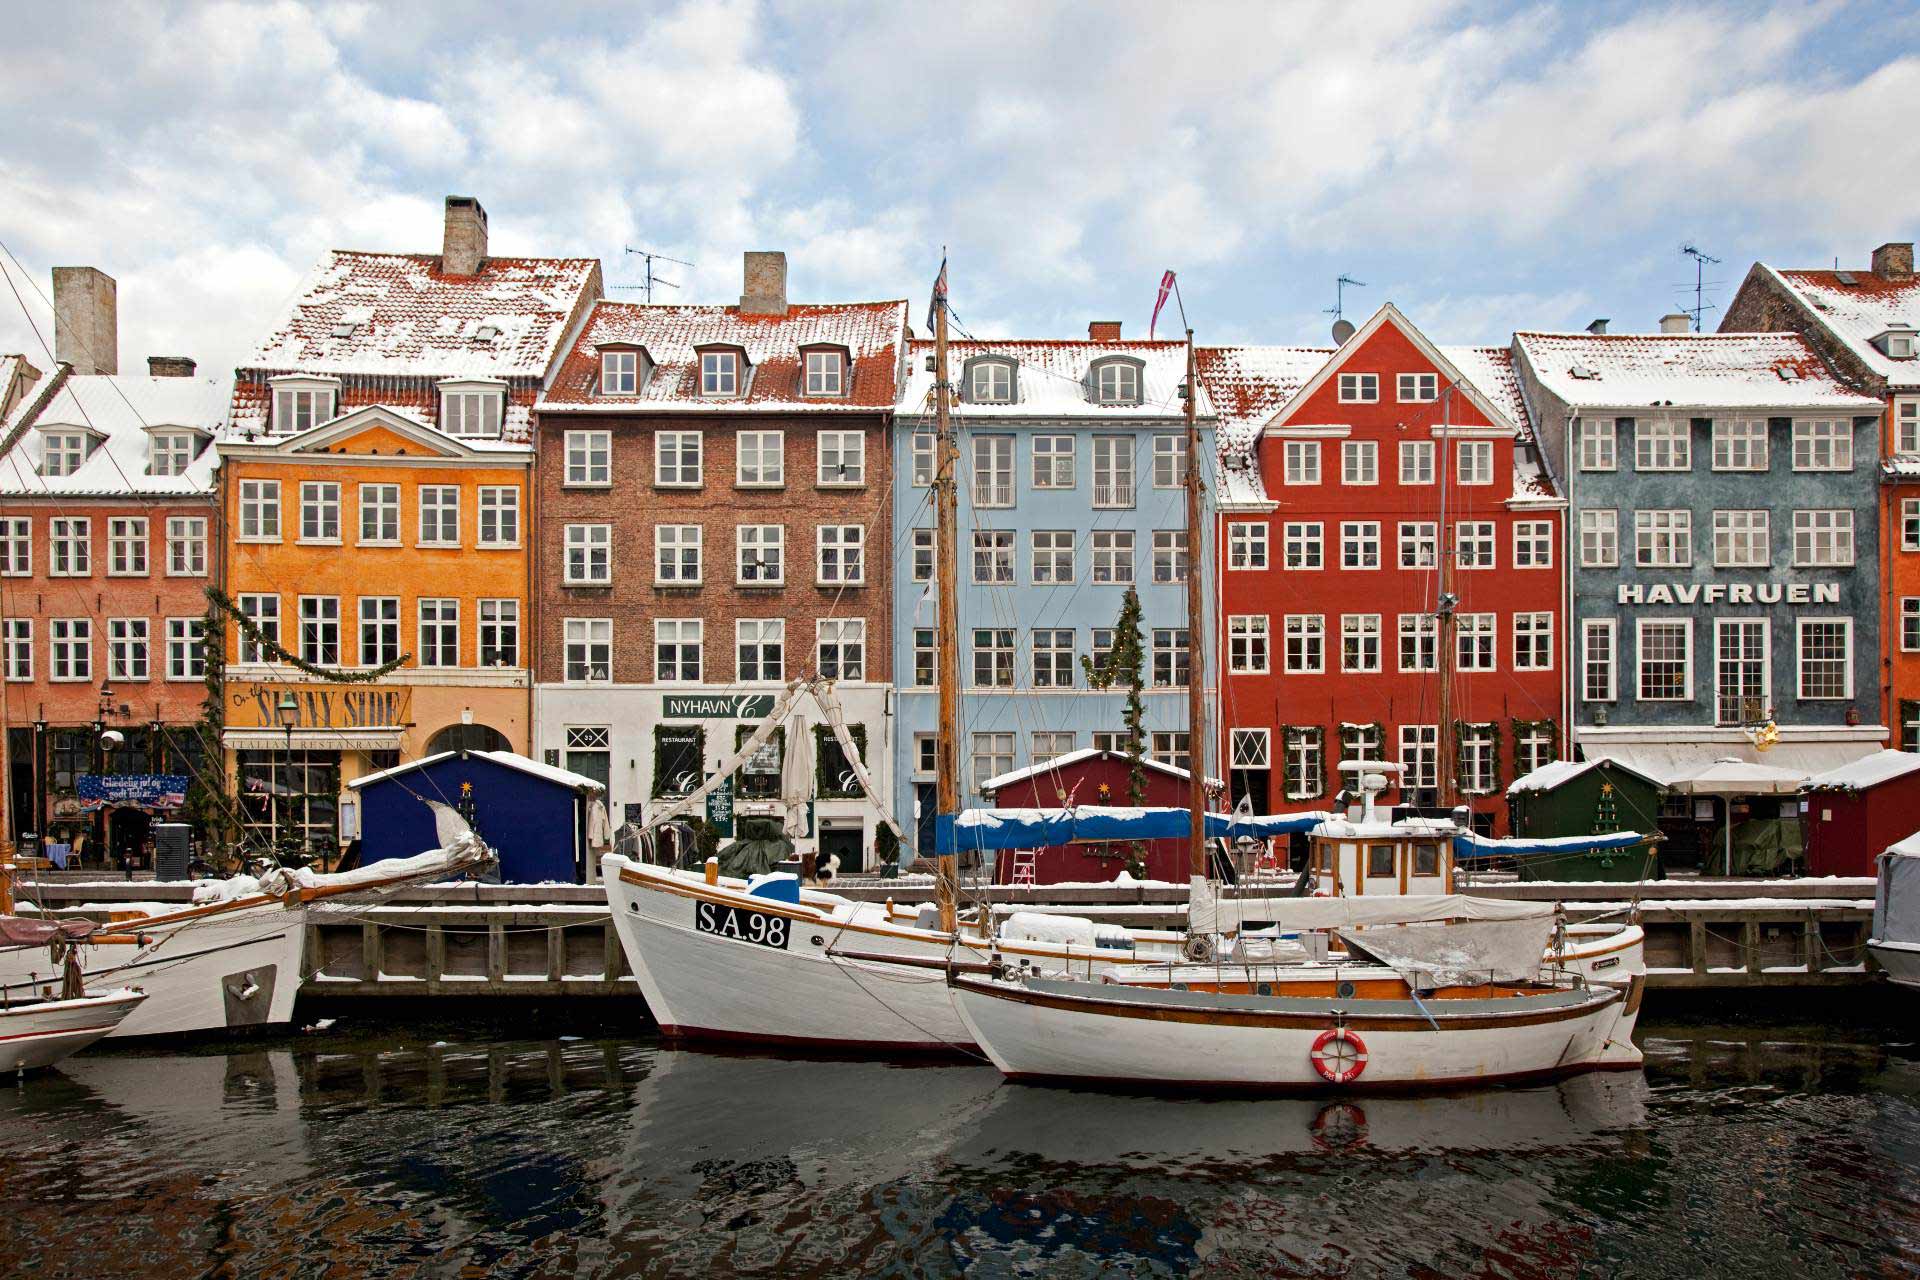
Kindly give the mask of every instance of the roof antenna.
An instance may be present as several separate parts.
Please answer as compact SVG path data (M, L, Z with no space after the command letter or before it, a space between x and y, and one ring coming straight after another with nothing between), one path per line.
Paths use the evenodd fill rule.
M1702 317L1705 310L1713 308L1713 304L1706 304L1703 299L1704 287L1704 266L1710 264L1719 264L1721 259L1704 253L1691 243L1681 245L1680 252L1694 259L1696 264L1695 305L1688 310L1693 319L1693 331L1697 333L1702 331Z
M646 303L652 304L654 287L659 286L680 289L679 283L655 275L654 262L658 261L691 267L695 264L650 251L627 246L624 251L628 254L642 257L644 265L644 281L640 284L620 284L609 286L614 289L631 290L635 289L644 290Z
M1333 315L1335 319L1332 328L1332 335L1337 345L1343 345L1355 331L1355 326L1343 317L1345 287L1367 287L1365 283L1353 278L1344 272L1338 276L1336 283L1336 305L1332 308L1325 309L1325 313Z

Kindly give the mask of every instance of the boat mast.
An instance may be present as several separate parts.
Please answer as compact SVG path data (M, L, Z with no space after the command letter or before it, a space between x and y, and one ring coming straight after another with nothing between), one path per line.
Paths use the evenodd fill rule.
M1186 376L1185 401L1187 464L1185 481L1188 565L1185 579L1189 644L1188 702L1190 782L1189 793L1190 821L1190 876L1205 877L1208 872L1204 828L1206 807L1204 762L1206 737L1203 599L1200 577L1202 558L1200 443L1197 422L1197 382L1193 329L1186 328Z
M938 731L935 737L936 789L936 848L946 841L946 850L936 853L936 901L942 931L956 931L957 863L952 843L957 834L956 821L960 806L958 765L960 672L958 648L957 571L957 446L949 411L951 392L948 375L948 311L943 260L941 280L934 299L935 327L936 474L933 487L936 516L935 572L936 582L936 680L938 699Z
M1451 810L1456 798L1455 758L1456 754L1452 699L1455 674L1454 599L1452 591L1452 567L1457 548L1447 510L1452 441L1450 427L1452 397L1458 385L1457 380L1441 394L1443 420L1436 461L1440 486L1440 525L1438 541L1438 583L1436 639L1439 675L1436 777L1440 807Z

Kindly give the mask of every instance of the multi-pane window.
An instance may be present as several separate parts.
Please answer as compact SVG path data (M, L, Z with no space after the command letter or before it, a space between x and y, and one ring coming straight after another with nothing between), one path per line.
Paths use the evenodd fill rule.
M1617 469L1617 422L1611 418L1580 418L1579 423L1579 468L1584 471L1612 471Z
M1402 569L1433 568L1437 566L1438 544L1437 524L1433 522L1401 522L1398 527L1399 564Z
M359 542L364 545L398 545L400 541L400 486L396 484L361 484L359 488Z
M1920 651L1920 597L1901 597L1900 602L1899 632L1901 650L1907 652Z
M1852 429L1850 420L1814 419L1796 419L1793 424L1793 469L1797 471L1852 471Z
M1037 766L1074 751L1075 734L1070 731L1035 731L1032 736L1032 759Z
M301 596L298 600L299 624L299 655L304 662L333 667L340 662L340 599L333 596Z
M1846 699L1853 697L1852 660L1852 619L1799 619L1798 624L1798 696L1808 700Z
M27 517L0 517L0 576L12 577L31 576L32 544L31 519Z
M1519 612L1512 616L1513 638L1513 665L1515 670L1550 670L1553 665L1553 615L1549 612Z
M0 621L0 649L3 649L5 680L17 682L31 681L33 677L33 623L31 619L8 618Z
M842 396L845 392L844 359L842 352L815 350L806 352L805 365L806 395L811 396Z
M823 619L817 623L817 664L819 676L830 679L860 680L864 678L864 657L865 623L864 619Z
M1134 579L1134 533L1130 530L1095 530L1089 534L1091 558L1091 580L1095 583L1132 583Z
M1902 551L1920 551L1920 499L1903 499L1901 505L1900 534Z
M359 627L359 665L371 667L384 665L397 659L400 653L400 601L398 597L360 597L358 601Z
M736 484L743 487L778 486L784 484L784 433L780 431L741 431L736 437Z
M703 440L700 431L659 431L655 437L655 485L663 487L697 487L702 484Z
M702 580L703 527L699 525L655 525L656 583L665 586L681 587L699 585Z
M166 622L166 679L177 681L202 680L206 674L205 633L205 618L168 618Z
M631 350L607 350L600 353L600 393L604 395L631 395L636 393L638 382L638 352Z
M1438 725L1402 725L1399 731L1399 751L1402 770L1401 784L1403 795L1410 792L1432 792L1438 787Z
M1403 485L1429 485L1435 482L1435 444L1431 441L1402 441L1399 447L1399 482Z
M1766 718L1769 682L1769 628L1765 619L1718 619L1715 623L1715 724L1726 726L1758 723Z
M334 482L303 482L300 487L300 514L299 541L330 543L340 541L341 486Z
M1136 404L1140 398L1140 368L1132 363L1117 360L1101 363L1093 369L1095 402L1102 404Z
M1397 400L1403 403L1429 403L1438 399L1438 376L1434 373L1402 373L1397 376Z
M1233 570L1263 570L1267 567L1268 529L1265 522L1246 522L1237 521L1228 523L1228 569Z
M1323 568L1323 526L1318 522L1286 522L1283 527L1283 567L1289 570L1317 570Z
M1456 616L1456 639L1457 669L1461 671L1492 671L1497 669L1497 628L1496 615L1492 613L1461 613Z
M1612 567L1618 565L1618 512L1614 509L1585 509L1579 512L1581 567Z
M864 457L865 433L858 431L821 431L817 438L817 484L824 487L864 485L865 481Z
M1854 564L1854 512L1849 509L1813 509L1793 512L1794 565L1804 567L1844 567Z
M1459 745L1460 767L1459 786L1467 794L1485 795L1494 790L1496 772L1497 750L1494 726L1488 722L1462 725Z
M1015 632L1011 629L973 629L973 684L977 687L1012 687L1014 672L1014 646Z
M743 682L779 682L785 679L784 656L785 621L781 619L744 619L736 621L736 678Z
M1228 618L1228 654L1229 670L1235 673L1266 673L1270 668L1270 645L1269 618L1265 615L1233 615Z
M864 527L857 525L823 525L816 528L817 550L817 582L822 585L860 585L864 583Z
M609 682L611 678L611 649L612 621L608 619L568 618L563 621L565 680L571 683Z
M1691 470L1691 423L1684 419L1656 419L1636 422L1634 430L1635 450L1635 470L1645 472L1678 472Z
M1640 620L1637 624L1637 698L1642 701L1689 701L1692 697L1691 649L1692 623L1686 620Z
M1456 523L1456 563L1460 569L1491 569L1496 567L1497 543L1494 521L1464 521Z
M1381 568L1380 550L1381 526L1377 521L1343 522L1341 526L1341 561L1343 569L1368 570Z
M1515 750L1515 776L1523 776L1551 762L1555 757L1555 744L1550 728L1536 721L1517 727Z
M240 541L278 541L280 537L280 486L277 480L242 479L239 483Z
M1013 399L1013 365L1004 361L978 361L969 367L968 400L973 403L990 404L1011 403Z
M737 581L740 585L778 585L784 583L784 525L743 525L736 527Z
M144 618L115 618L108 620L109 657L108 666L108 679L115 681L146 681L149 677L149 620Z
M1494 449L1492 441L1462 441L1457 444L1458 482L1462 485L1479 486L1492 485L1494 477Z
M1013 436L1001 434L975 434L972 439L973 472L972 479L972 500L976 507L1000 508L1014 506L1014 466L1015 440Z
M1905 454L1920 452L1920 399L1905 398L1896 400L1895 452Z
M1035 489L1072 489L1075 484L1076 441L1072 435L1036 435L1031 442L1032 466L1032 484Z
M482 547L509 548L519 546L519 509L520 489L515 486L481 486L478 491L479 523L478 545Z
M1348 485L1374 485L1378 483L1378 444L1373 441L1344 441L1341 446L1342 468L1342 483Z
M78 432L49 432L42 435L43 459L41 470L46 477L62 477L74 474L85 461L88 454L86 436Z
M1402 672L1429 672L1438 670L1438 618L1431 614L1400 614L1398 623L1399 647L1398 669Z
M1152 580L1156 583L1185 583L1189 574L1188 531L1181 530L1154 530L1153 535L1153 549Z
M611 432L604 430L569 430L564 434L565 454L565 484L569 486L605 486L611 484Z
M1321 446L1317 440L1285 440L1283 454L1283 483L1287 485L1318 485L1321 480Z
M1190 632L1184 628L1159 628L1152 631L1152 683L1157 688L1183 688L1188 685L1191 667Z
M255 594L241 594L237 601L241 615L250 622L263 640L275 646L281 643L280 621L280 601L277 595ZM258 663L268 661L270 654L242 628L239 640L239 662L244 663Z
M1338 377L1338 397L1341 402L1354 402L1367 403L1379 401L1379 375L1375 373L1340 373Z
M146 517L114 517L108 521L109 541L109 576L145 576L148 572L149 521Z
M912 529L910 551L910 565L911 581L918 583L928 583L933 581L935 575L936 539L934 530L925 528Z
M568 584L607 585L611 583L611 568L610 559L612 526L608 524L569 524L564 527L564 582Z
M419 531L418 544L422 546L458 546L460 542L460 489L455 486L424 485L419 488Z
M1284 796L1289 800L1297 801L1315 798L1326 792L1324 730L1318 727L1287 726L1283 731Z
M77 619L53 619L49 621L50 650L49 679L55 682L91 680L91 619Z
M448 435L470 437L497 437L500 432L503 398L500 391L443 390L441 426Z
M1153 759L1182 771L1191 771L1190 734L1186 731L1155 731L1150 738L1148 755Z
M1516 522L1514 526L1514 568L1548 568L1553 564L1552 543L1552 522L1526 520Z
M519 666L520 601L509 598L483 598L478 601L479 664L482 668Z
M273 428L276 434L292 434L305 431L328 420L333 416L335 392L332 387L312 388L292 388L282 387L275 390L274 401Z
M1325 620L1323 615L1286 615L1284 619L1284 670L1288 673L1319 673L1325 670Z
M915 487L930 487L937 475L937 436L930 432L915 432L911 438L909 463L911 472L911 484Z
M920 688L933 688L936 683L936 653L935 630L931 628L919 628L914 630L914 686Z
M1158 433L1153 438L1153 483L1156 488L1178 488L1184 483L1186 452L1184 436L1168 433Z
M734 396L740 393L739 353L735 351L707 351L700 353L701 369L701 396Z
M1713 514L1713 535L1714 563L1716 567L1767 567L1770 563L1770 511L1763 509L1749 510L1716 510Z
M1093 454L1093 505L1098 508L1129 508L1135 504L1134 441L1131 436L1115 435L1096 435L1092 438Z
M1046 628L1033 630L1033 686L1039 688L1071 688L1074 684L1075 634L1073 629Z
M1636 564L1642 567L1686 567L1692 564L1691 522L1692 512L1685 509L1639 510L1634 513L1636 552Z
M1074 581L1074 545L1076 534L1072 530L1042 531L1032 532L1031 579L1035 585L1070 583Z
M972 582L979 584L1007 584L1015 581L1014 555L1014 532L1004 530L974 530L973 535L973 561Z
M1616 698L1615 664L1615 622L1610 619L1587 619L1582 622L1582 696L1588 702L1611 701Z
M1714 419L1712 429L1712 469L1716 471L1759 472L1769 469L1768 424L1764 418L1756 419Z
M703 621L699 619L656 619L654 623L655 643L655 680L661 683L696 683L702 680L703 658Z
M972 747L970 763L973 789L977 792L982 790L985 783L1013 770L1015 734L1010 732L974 732L972 736ZM975 374L980 371L976 365Z
M1341 619L1341 669L1346 672L1361 673L1373 673L1381 671L1382 616L1378 614L1346 614Z

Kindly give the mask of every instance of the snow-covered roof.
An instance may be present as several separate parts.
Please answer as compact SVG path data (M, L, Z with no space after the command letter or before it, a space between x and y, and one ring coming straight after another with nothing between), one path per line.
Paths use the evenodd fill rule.
M1775 269L1759 263L1759 269L1767 272L1817 316L1868 368L1885 378L1891 389L1920 389L1920 358L1895 359L1884 353L1871 341L1891 329L1920 327L1920 278L1887 279L1869 270L1843 271L1824 269L1802 270ZM1839 278L1844 275L1853 281L1850 285Z
M51 381L29 396L26 409L14 416L0 459L0 494L31 496L205 495L212 492L218 457L207 442L220 428L227 411L229 379L73 374L62 364ZM84 462L71 474L51 477L40 474L48 431L62 428L83 432L94 442ZM154 433L169 428L193 431L197 453L182 475L150 475Z
M1920 831L1894 843L1885 852L1892 855L1906 857L1920 857Z
M465 753L470 756L484 758L503 766L577 790L605 791L604 785L595 779L552 766L512 752L485 750L475 750ZM370 783L404 774L453 757L458 754L449 750L386 769L363 775L348 782L349 789L358 789Z
M1040 417L1077 417L1110 421L1136 419L1184 419L1185 405L1178 392L1187 372L1185 341L1005 339L949 342L950 379L963 393L954 411L962 418L1022 419ZM1101 404L1092 400L1090 371L1095 362L1118 356L1140 363L1141 395L1139 404ZM1015 362L1014 400L1003 404L974 403L965 398L965 374L971 361L997 357ZM904 415L929 415L933 412L932 389L935 374L925 366L935 344L919 339L911 344L909 367L901 391L899 410ZM1201 418L1213 416L1203 385L1196 411Z
M1561 760L1551 761L1516 779L1507 787L1506 792L1509 796L1519 793L1552 790L1602 764L1608 762L1604 757L1579 762ZM1657 787L1662 785L1660 781L1618 760L1611 760L1611 767L1640 778Z
M905 301L791 305L783 315L743 314L738 306L671 306L602 301L596 304L538 407L544 410L633 412L653 410L730 412L784 410L816 412L875 411L894 407L906 328ZM700 352L706 347L739 347L746 359L744 394L724 398L701 395ZM803 348L842 347L851 363L846 395L805 396ZM600 347L609 345L636 346L645 352L640 387L632 396L600 393Z
M23 354L0 354L0 428L4 426L33 395L40 372ZM19 387L19 401L12 406L8 404L8 395L16 389L16 383L24 384Z
M1871 414L1881 406L1840 383L1805 339L1794 333L1603 334L1520 332L1515 337L1540 384L1573 408L1630 409L1649 405L1728 410L1805 409Z
M998 775L981 782L978 789L984 794L1051 772L1097 759L1107 759L1124 763L1130 759L1125 753L1099 748L1082 748L1055 756L1044 762ZM1143 756L1142 763L1146 768L1184 781L1190 778L1189 771ZM1218 780L1208 779L1209 784L1219 785Z
M1920 769L1920 754L1890 749L1886 749L1812 776L1803 784L1809 789L1866 790Z

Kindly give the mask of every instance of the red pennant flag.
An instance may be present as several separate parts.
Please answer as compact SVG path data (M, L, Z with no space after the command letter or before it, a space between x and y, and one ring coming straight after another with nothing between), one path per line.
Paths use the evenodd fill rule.
M1150 322L1149 341L1153 339L1158 316L1174 287L1175 279L1175 273L1171 270L1167 270L1164 274L1158 290L1158 294Z

